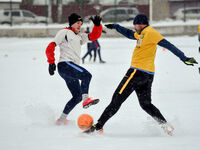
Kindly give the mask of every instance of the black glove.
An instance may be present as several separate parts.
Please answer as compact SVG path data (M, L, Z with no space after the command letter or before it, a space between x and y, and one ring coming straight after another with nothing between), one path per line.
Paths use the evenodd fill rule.
M100 26L102 18L101 17L96 15L93 19L93 17L91 18L95 26Z
M50 75L54 75L54 71L56 70L56 66L55 63L51 63L53 64L49 64L49 73Z
M105 26L109 29L113 29L113 24L106 24Z
M193 57L191 58L187 58L185 62L183 62L187 65L191 65L194 66L194 64L198 64L198 63Z

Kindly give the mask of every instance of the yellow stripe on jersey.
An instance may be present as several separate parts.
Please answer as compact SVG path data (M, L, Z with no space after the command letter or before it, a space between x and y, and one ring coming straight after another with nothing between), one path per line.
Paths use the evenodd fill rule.
M120 95L124 90L125 88L133 77L136 72L136 70L135 68L132 74L131 72L131 74L125 83L122 87L119 93Z
M156 52L157 47L157 43L161 41L161 40L165 38L156 30L150 26L144 28L140 34L139 35L136 31L134 34L134 36L137 40L137 44L133 52L131 66L132 67L148 71L153 72L155 71L155 67L154 63Z

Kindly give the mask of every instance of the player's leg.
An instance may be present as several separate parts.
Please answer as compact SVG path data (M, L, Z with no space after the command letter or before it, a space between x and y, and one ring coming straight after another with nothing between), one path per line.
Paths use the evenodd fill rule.
M56 123L59 125L62 124L67 124L68 120L66 119L68 114L69 114L74 107L82 100L82 96L80 84L78 79L73 78L73 77L72 73L69 77L69 71L68 66L66 66L65 62L63 63L59 63L58 66L58 71L61 77L65 80L66 84L72 95L72 97L67 103L64 108L63 112L60 117L57 121Z
M97 49L95 47L93 51L94 53L94 58L93 60L95 63L97 54Z
M90 51L89 55L90 57L89 58L89 62L92 58L92 53ZM87 43L87 48L89 52L89 48L91 44L91 43Z
M97 39L95 42L94 40L95 44L98 54L100 63L104 63L106 62L102 60L101 53L101 47Z
M65 71L68 73L66 74L72 78L81 80L81 88L83 104L83 108L88 108L89 106L97 104L99 101L99 99L95 98L90 98L88 94L89 92L89 86L92 76L86 69L80 66L75 64L72 62L65 62L66 66Z
M67 103L64 108L63 112L60 117L57 121L56 123L59 125L62 124L67 124L68 120L67 121L67 116L73 109L77 104L81 102L82 98L80 84L79 85L79 80L75 79L67 78L63 79L66 81L67 86L70 91L72 95L72 97Z
M147 75L145 72L146 76L144 80L145 82L143 83L135 90L139 101L140 105L142 108L144 110L150 115L160 124L164 131L165 132L169 135L172 136L173 134L174 127L166 121L166 120L159 110L159 109L154 106L151 102L151 90L153 79L153 75Z
M84 59L89 55L91 54L91 52L95 47L94 42L92 42L89 47L88 51L87 52L82 58L82 62L84 63Z
M151 90L153 79L153 75L152 75L145 73L144 73L146 77L145 78L143 83L135 90L139 101L140 105L142 108L144 110L150 115L157 121L160 123L162 123L166 122L166 120L161 113L158 108L157 108L150 102L152 101L151 98Z
M80 84L78 79L65 78L65 80L66 84L72 95L72 97L67 103L63 111L64 114L69 114L74 107L80 102L81 102L82 98L82 96Z
M134 90L135 86L134 85L134 78L135 70L131 69L130 68L118 86L113 95L111 102L106 108L98 120L98 123L92 126L90 130L85 131L85 133L90 133L95 131L96 129L97 131L99 130L101 131L102 130L105 123L115 114L116 114L122 104Z

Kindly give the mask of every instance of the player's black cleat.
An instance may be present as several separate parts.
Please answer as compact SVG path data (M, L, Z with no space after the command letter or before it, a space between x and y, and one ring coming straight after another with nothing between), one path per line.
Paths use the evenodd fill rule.
M89 134L97 132L96 133L102 134L103 132L103 128L97 128L97 125L95 124L93 125L89 128L89 129L84 131L83 133Z

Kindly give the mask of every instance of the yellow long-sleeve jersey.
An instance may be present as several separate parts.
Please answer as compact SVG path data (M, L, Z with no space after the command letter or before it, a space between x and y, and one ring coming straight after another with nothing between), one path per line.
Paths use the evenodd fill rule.
M156 52L157 47L157 43L163 39L165 38L156 30L150 26L149 26L145 28L144 28L140 34L139 35L136 31L134 34L134 36L137 40L137 44L133 52L131 64L131 67L137 68L143 70L150 71L148 72L153 72L155 71L155 67L154 63Z

